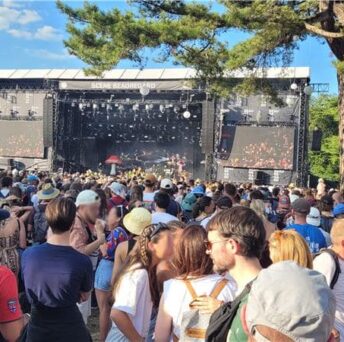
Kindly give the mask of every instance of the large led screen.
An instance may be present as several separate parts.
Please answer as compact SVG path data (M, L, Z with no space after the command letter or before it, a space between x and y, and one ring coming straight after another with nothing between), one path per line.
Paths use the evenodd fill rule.
M21 157L42 158L44 154L43 139L43 121L41 120L34 121L24 120L0 120L0 156L7 157Z
M222 130L221 141L218 152L229 157L226 162L226 166L230 167L264 169L276 169L293 170L294 146L294 137L295 127L270 127L266 126L262 127L248 126L224 126Z

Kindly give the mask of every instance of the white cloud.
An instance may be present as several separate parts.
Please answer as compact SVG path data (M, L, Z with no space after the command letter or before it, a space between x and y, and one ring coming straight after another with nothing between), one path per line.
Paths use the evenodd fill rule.
M41 17L36 11L32 10L23 10L20 15L18 19L18 23L24 25L41 20L42 19Z
M49 26L45 25L45 26L38 28L36 32L34 33L34 37L35 39L44 40L61 40L63 37L63 35L56 29L51 26Z
M63 39L63 35L56 29L50 26L45 26L38 28L35 32L31 32L27 30L12 29L8 29L7 32L11 35L16 38L21 38L30 40L31 39L41 40L48 41L54 41L61 40Z
M11 30L6 31L14 37L19 38L31 39L32 37L32 33L28 31L13 29L9 29Z
M5 6L0 6L0 30L6 30L17 24L24 25L41 20L42 19L38 12L31 10L10 8Z
M4 7L13 8L17 8L22 6L21 1L11 0L3 0L2 3L2 4Z
M19 16L19 12L16 10L5 7L1 7L0 5L0 30L8 29L9 28L11 24L16 23L17 20Z
M25 49L25 52L30 55L36 57L44 59L55 60L64 60L72 58L75 58L75 56L69 54L67 50L65 49L60 53L56 52L53 52L45 49Z

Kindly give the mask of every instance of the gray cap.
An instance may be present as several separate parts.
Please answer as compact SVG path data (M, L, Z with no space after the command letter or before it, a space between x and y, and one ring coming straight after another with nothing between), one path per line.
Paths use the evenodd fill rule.
M310 211L311 207L311 206L307 200L303 198L296 199L298 200L293 201L291 205L295 212L296 212L308 215Z
M256 325L262 325L276 330L295 341L305 341L320 342L327 341L330 335L334 322L336 305L334 296L327 284L324 276L313 270L303 268L291 261L286 261L271 265L268 269L262 270L253 284L248 299L246 314L246 320L250 333Z

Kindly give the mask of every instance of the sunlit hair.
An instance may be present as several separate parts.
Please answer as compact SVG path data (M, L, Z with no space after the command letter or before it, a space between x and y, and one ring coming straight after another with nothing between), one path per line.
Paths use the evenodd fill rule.
M264 221L266 217L265 216L265 205L263 200L257 199L255 199L251 201L250 208Z
M186 224L184 222L176 220L172 220L174 221L171 221L167 224L170 229L171 232L175 232L178 229L184 229L186 228Z
M213 263L210 257L207 253L207 249L206 244L207 234L203 227L196 225L191 225L183 230L180 240L178 244L174 260L174 265L177 275L185 280L188 276L199 277L213 273Z
M294 230L285 230L281 231L275 231L271 236L269 242L270 257L273 263L290 260L295 262L301 266L311 269L313 268L313 261L311 253L307 244L304 238Z
M132 253L129 254L124 263L122 267L114 279L113 292L113 296L115 299L115 294L118 287L124 275L135 270L144 269L148 272L149 280L150 291L154 307L159 307L159 293L157 277L156 273L156 264L154 267L152 264L152 255L149 249L148 244L150 242L154 243L158 243L161 236L161 233L169 229L167 226L158 233L151 238L151 235L154 230L156 225L148 225L142 232Z

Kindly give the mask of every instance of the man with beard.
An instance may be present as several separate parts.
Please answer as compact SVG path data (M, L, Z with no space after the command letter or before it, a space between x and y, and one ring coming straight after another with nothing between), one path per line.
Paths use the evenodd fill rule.
M70 242L71 246L80 252L90 257L93 267L93 271L95 271L98 259L98 249L105 241L105 235L104 233L105 225L98 219L100 206L100 199L97 193L91 190L83 190L78 196L76 200L77 213L76 214L75 221L71 230L70 237ZM91 295L88 300L78 305L86 325L87 323L87 319L91 314Z
M234 312L228 322L228 333L226 339L227 342L235 341L239 342L247 341L247 336L244 331L240 318L242 309L247 302L249 292L252 283L262 269L260 264L259 259L264 248L266 235L263 223L254 211L249 208L241 206L237 206L223 211L212 218L208 224L208 251L214 263L215 272L222 273L229 272L231 276L235 279L238 288L237 293L236 305L233 305ZM212 341L219 340L210 338L209 328L207 332L208 337L207 341Z

